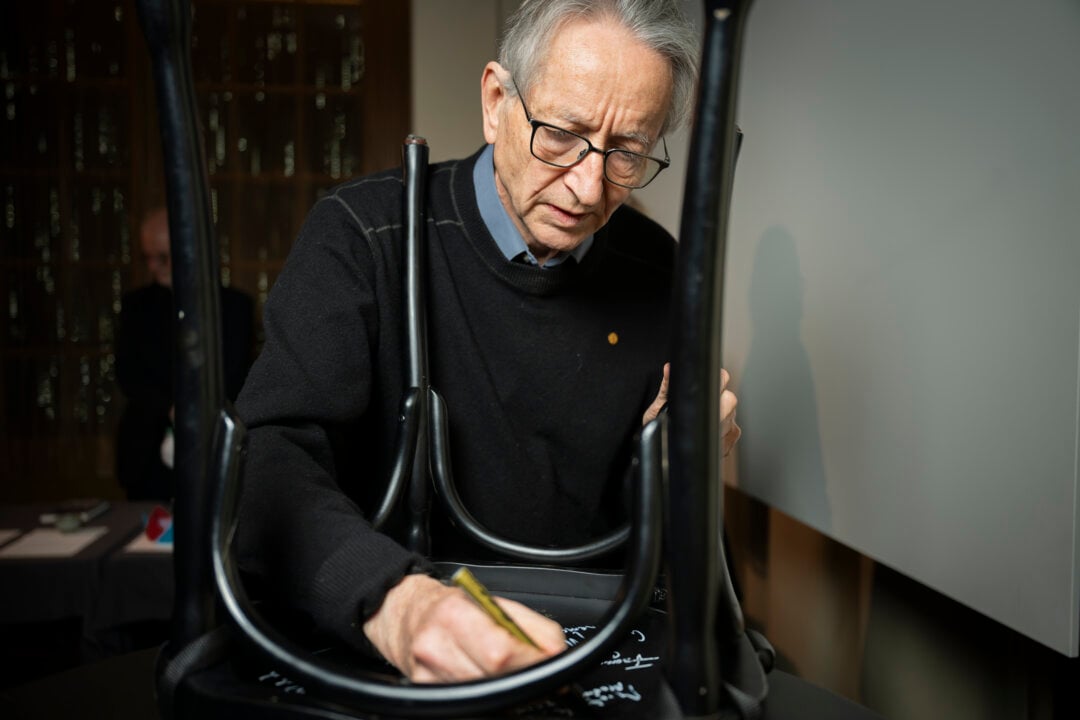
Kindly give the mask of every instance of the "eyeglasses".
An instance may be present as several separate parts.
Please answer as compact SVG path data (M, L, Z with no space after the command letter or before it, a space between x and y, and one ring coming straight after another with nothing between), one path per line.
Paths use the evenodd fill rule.
M621 187L632 189L644 188L664 169L671 165L666 146L666 139L662 140L665 156L663 160L627 150L618 148L604 150L597 148L586 138L578 134L551 124L534 119L528 110L522 95L518 92L525 115L532 128L530 143L531 154L543 163L562 168L570 168L583 161L589 153L597 153L603 156L604 177L608 182Z

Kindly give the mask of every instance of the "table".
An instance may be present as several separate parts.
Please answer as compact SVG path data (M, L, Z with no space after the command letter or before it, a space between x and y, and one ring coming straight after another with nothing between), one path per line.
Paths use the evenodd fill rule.
M105 562L111 553L138 534L143 526L143 519L154 507L154 503L135 503L115 502L106 513L79 531L94 533L96 537L75 554L65 557L0 557L0 623L44 622L74 617L85 617L96 602ZM20 532L19 538L5 543L0 552L11 550L32 532L42 528L38 516L55 509L55 504L39 504L0 506L0 529L14 529Z
M173 564L172 545L156 545L137 535L136 538L113 550L105 559L102 569L97 596L85 619L84 632L87 653L93 657L107 657L136 650L165 641L172 615L175 583Z
M100 619L102 593L127 584L123 575L110 572L112 561L123 547L142 530L144 519L154 507L153 503L114 502L105 514L89 523L88 527L70 535L57 536L39 522L39 515L56 509L56 503L43 503L0 506L0 530L15 531L0 534L0 687L22 682L112 654L125 651L140 643L106 628ZM29 552L43 540L84 545L68 556L50 556L32 553L30 557L12 557L16 552ZM166 568L163 574L171 580L171 556L157 558L158 565ZM171 603L171 585L163 591L166 603Z

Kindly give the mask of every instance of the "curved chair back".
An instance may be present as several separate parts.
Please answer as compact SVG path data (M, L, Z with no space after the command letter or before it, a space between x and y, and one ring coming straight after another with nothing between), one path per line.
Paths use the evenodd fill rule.
M719 327L724 245L734 151L734 108L742 30L750 2L707 0L703 71L683 218L672 354L671 431L665 416L644 428L637 456L638 478L628 568L596 634L576 648L518 673L479 682L417 687L396 678L360 674L313 656L280 635L247 598L231 554L243 443L243 426L224 400L218 318L218 284L203 151L198 133L190 68L190 7L187 0L138 0L139 13L152 55L166 160L177 320L177 383L176 616L173 635L162 654L159 677L163 715L190 714L193 708L243 708L298 717L343 717L347 709L381 716L438 717L491 713L570 685L621 641L651 597L659 562L661 513L679 522L666 522L670 652L664 666L668 684L683 715L712 718L733 707L746 716L765 694L764 678L754 658L751 681L736 691L729 680L745 671L748 646L720 548L721 487L714 443L719 437ZM417 422L403 422L398 456L402 466L395 497L403 496L404 478L416 476L429 452L423 445L446 440L427 429L427 418L442 411L427 385L425 368L417 363L414 388L402 401ZM319 691L285 704L268 700L250 687L224 679L218 670L246 646L272 658L284 674ZM428 500L423 489L409 489L414 520L409 542L423 549ZM222 626L215 614L219 600L232 621ZM423 163L410 164L407 145L406 172L416 175ZM422 197L405 215L416 218L423 207ZM422 314L414 325L423 343ZM377 515L384 516L393 503L383 502Z

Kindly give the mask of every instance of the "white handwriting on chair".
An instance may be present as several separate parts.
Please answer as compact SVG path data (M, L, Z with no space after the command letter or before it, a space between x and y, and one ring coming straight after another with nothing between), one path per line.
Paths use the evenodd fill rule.
M625 670L632 671L651 667L660 660L659 656L644 657L640 652L633 657L624 657L617 651L613 651L612 656L609 660L602 661L600 665L609 666L622 666Z
M624 685L621 681L583 691L582 696L589 706L602 707L614 700L625 700L633 702L641 702L641 696L631 683Z
M566 638L566 643L568 647L574 647L581 642L586 639L588 631L596 630L596 626L587 625L577 626L563 627L563 631ZM631 636L639 643L646 643L646 636L644 632L638 629L634 629L630 631Z
M563 631L566 639L566 643L568 647L574 647L586 638L586 631L595 630L597 626L585 625L586 626L563 627Z
M296 683L281 675L275 671L271 670L257 679L261 682L273 684L273 686L281 689L286 694L291 693L301 695L307 694L304 687Z

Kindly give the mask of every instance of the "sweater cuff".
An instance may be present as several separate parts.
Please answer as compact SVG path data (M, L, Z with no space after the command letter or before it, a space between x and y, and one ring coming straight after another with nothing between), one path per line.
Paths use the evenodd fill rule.
M369 654L378 655L368 641L362 627L365 621L377 612L388 592L407 575L416 573L435 574L434 566L426 558L405 549L387 537L376 533L365 534L349 541L328 557L316 574L310 593L314 617L321 628L341 637L350 645Z

